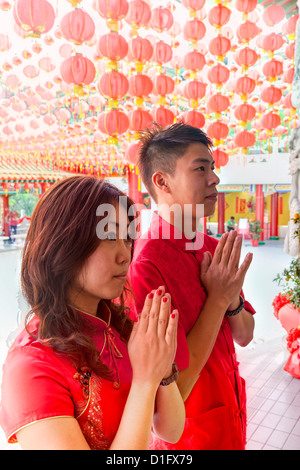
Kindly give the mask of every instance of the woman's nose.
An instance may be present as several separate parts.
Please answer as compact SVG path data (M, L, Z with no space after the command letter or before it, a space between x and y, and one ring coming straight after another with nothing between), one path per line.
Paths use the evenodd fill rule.
M131 257L131 242L130 244L127 240L119 239L118 248L117 259L118 263L130 263Z

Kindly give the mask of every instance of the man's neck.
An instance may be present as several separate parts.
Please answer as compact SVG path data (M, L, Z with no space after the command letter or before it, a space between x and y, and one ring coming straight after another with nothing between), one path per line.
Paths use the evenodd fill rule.
M181 208L179 204L175 204L171 206L165 203L161 204L158 204L157 209L159 216L171 225L177 229L184 233L185 237L191 240L195 238L197 229L197 223L192 217L184 216L184 212L182 208Z

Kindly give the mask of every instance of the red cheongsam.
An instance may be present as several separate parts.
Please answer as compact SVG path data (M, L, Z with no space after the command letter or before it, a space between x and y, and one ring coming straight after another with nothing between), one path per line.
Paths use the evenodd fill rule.
M101 361L110 367L113 372L113 381L100 378L88 369L84 369L79 373L66 356L57 354L50 348L33 339L25 330L19 335L10 349L3 370L0 416L0 425L4 430L9 443L17 442L16 434L18 430L36 421L57 417L75 417L91 449L108 449L118 429L130 388L132 377L132 370L125 342L121 340L118 333L110 325L110 312L107 306L103 303L102 307L101 318L80 312L93 331L93 339L99 351ZM31 332L36 336L39 320L35 316L30 322L29 327Z
M130 267L130 278L136 299L136 309L141 312L146 294L164 284L172 299L172 307L179 310L178 346L175 360L180 370L188 367L188 349L186 337L196 321L207 297L200 281L200 265L205 251L209 251L213 254L218 242L213 238L198 232L194 243L185 238L184 234L176 229L154 213L148 233L142 236L135 244L133 261ZM184 433L177 444L169 444L152 435L151 449L208 450L237 450L245 448L246 426L246 404L245 383L240 375L232 335L228 321L225 316L211 354L186 402L186 420ZM246 300L244 308L252 314L256 312ZM216 284L215 295L218 296L218 288Z

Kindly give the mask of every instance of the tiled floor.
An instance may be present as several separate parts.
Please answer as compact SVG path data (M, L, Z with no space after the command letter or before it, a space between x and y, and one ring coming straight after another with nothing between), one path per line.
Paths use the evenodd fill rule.
M240 373L246 379L248 423L247 432L247 450L300 450L300 380L290 376L283 368L288 356L284 343L284 339L279 338L251 345L245 349L237 348L237 353L240 363Z

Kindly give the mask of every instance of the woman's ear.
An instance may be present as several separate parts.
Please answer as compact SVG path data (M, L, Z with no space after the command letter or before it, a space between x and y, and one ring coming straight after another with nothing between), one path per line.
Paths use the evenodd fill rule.
M165 173L161 172L157 171L159 172L155 172L152 177L152 182L154 186L156 191L158 190L166 193L170 193L170 188L168 182L168 175Z

